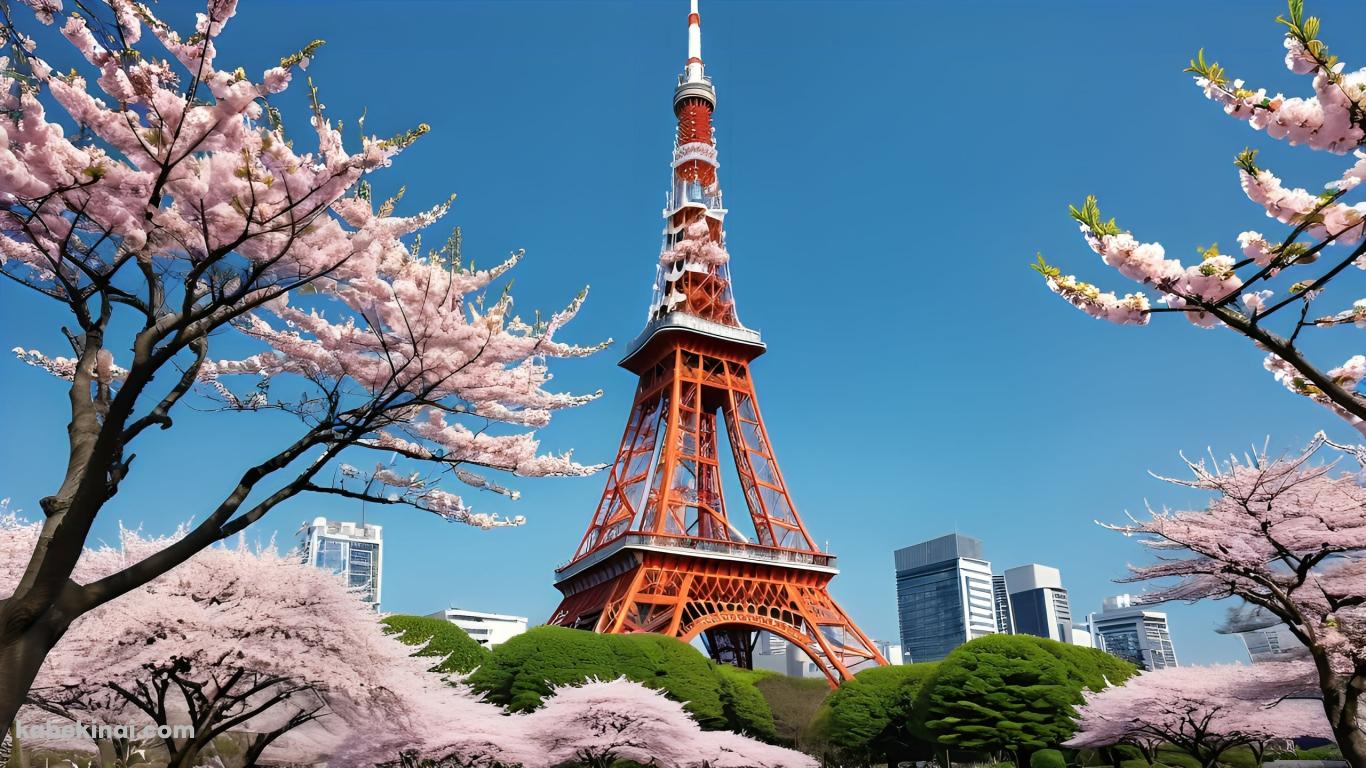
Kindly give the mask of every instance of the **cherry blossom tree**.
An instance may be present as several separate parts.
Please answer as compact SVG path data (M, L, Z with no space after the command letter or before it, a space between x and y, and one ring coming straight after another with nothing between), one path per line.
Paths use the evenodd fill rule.
M425 124L388 140L364 135L350 152L311 87L313 141L289 135L271 101L314 56L317 40L255 77L217 61L217 41L236 10L236 0L209 0L192 33L183 37L144 5L125 0L77 3L60 30L77 55L77 69L41 57L26 24L53 22L62 0L23 0L35 13L23 19L0 4L6 60L0 70L0 273L10 285L69 310L70 357L33 349L16 349L19 358L64 380L70 409L69 448L61 484L40 502L44 518L38 545L26 554L24 573L0 607L0 725L10 723L44 658L77 617L148 582L299 494L316 493L425 510L448 520L489 528L523 522L473 511L461 496L436 484L443 474L474 489L517 495L479 471L481 467L527 477L581 475L598 469L540 451L534 433L557 411L595 398L549 391L548 359L584 356L596 350L556 340L583 300L582 292L561 312L528 323L512 313L512 295L493 286L519 259L520 253L488 269L461 260L458 233L440 249L423 248L419 237L447 211L446 203L406 217L396 213L401 194L379 202L368 179L427 130ZM230 412L282 411L299 417L299 431L242 471L233 488L195 513L197 523L164 548L92 582L73 577L93 523L132 471L135 447L153 430L167 430L189 396ZM347 448L398 459L398 467L339 462Z
M817 765L817 761L801 752L771 745L728 731L703 731L697 736L698 756L686 764L687 768L804 768Z
M1300 737L1331 737L1332 733L1319 703L1311 698L1289 698L1313 690L1313 669L1300 661L1262 664L1175 667L1143 673L1121 684L1086 694L1086 703L1078 710L1076 734L1065 745L1075 748L1102 747L1124 744L1137 747L1151 766L1155 761L1158 747L1168 744L1186 751L1208 768L1213 768L1224 753L1238 746L1251 747L1260 765L1268 745Z
M246 734L244 759L249 766L261 758L310 762L336 755L360 756L355 744L364 742L372 763L395 760L403 753L429 755L470 765L526 762L514 721L431 671L431 658L410 656L413 650L386 633L374 613L334 575L268 549L256 549L241 544L206 548L174 570L77 619L47 657L19 719L28 726L52 715L89 725L142 724L165 727L158 740L170 766L196 766L219 736L230 733ZM88 548L77 569L82 576L110 572L171 545L175 538L149 539L125 530L117 547ZM12 555L29 551L42 530L11 515L0 522L0 553ZM23 557L0 559L0 596L22 577ZM147 743L128 736L105 746L124 758ZM96 746L80 738L46 745L68 748ZM175 731L175 725L191 725L188 735Z
M561 687L543 706L528 717L534 736L552 765L581 763L592 768L609 768L619 760L630 760L642 764L654 762L664 765L679 765L689 758L692 738L699 729L680 704L657 692L623 679L613 682L588 682L582 685Z
M591 681L581 685L560 687L541 709L525 716L530 739L537 745L543 766L582 764L595 768L609 768L621 759L668 768L814 768L818 763L809 756L727 732L704 732L679 704L656 691L623 679L607 682Z
M1284 623L1307 650L1312 676L1323 696L1322 706L1343 754L1354 767L1366 766L1366 734L1363 730L1362 698L1366 690L1366 493L1357 476L1335 472L1335 464L1310 465L1311 458L1325 446L1350 451L1359 461L1366 458L1366 449L1335 445L1320 433L1301 455L1273 460L1262 453L1219 466L1187 460L1193 480L1164 479L1171 483L1218 494L1202 509L1182 511L1150 510L1147 518L1108 527L1128 535L1142 536L1142 543L1158 553L1157 563L1132 567L1127 581L1158 581L1158 587L1139 598L1145 603L1237 597ZM1252 668L1296 669L1285 664L1258 665Z
M1091 316L1122 324L1146 325L1154 313L1179 312L1198 327L1224 327L1246 337L1266 353L1265 368L1291 391L1325 406L1366 434L1366 399L1356 390L1366 373L1366 356L1356 355L1339 364L1312 361L1301 346L1301 335L1308 331L1366 325L1366 299L1328 301L1329 286L1348 268L1366 269L1366 202L1351 202L1366 174L1366 155L1360 148L1366 140L1366 69L1348 73L1319 37L1320 19L1304 15L1303 0L1290 0L1288 17L1277 20L1286 27L1285 64L1294 73L1311 77L1312 96L1291 97L1246 87L1243 80L1230 80L1222 66L1205 61L1203 51L1190 63L1196 86L1226 113L1275 139L1339 155L1355 151L1355 161L1320 193L1289 185L1256 161L1256 152L1247 148L1235 159L1241 186L1248 198L1276 222L1267 234L1249 229L1237 235L1240 255L1223 254L1217 245L1200 249L1201 259L1192 265L1168 256L1161 243L1141 241L1110 219L1103 219L1094 196L1070 210L1090 248L1124 277L1159 293L1158 306L1141 290L1118 297L1039 259L1035 265L1050 289Z
M560 688L535 715L510 714L476 697L466 685L430 671L432 661L385 633L375 614L333 574L268 549L239 544L206 548L174 570L78 618L48 656L19 715L26 727L59 717L89 725L192 725L192 734L179 735L169 727L156 739L170 766L195 766L211 754L214 740L228 733L245 736L247 765L259 760L346 765L419 765L555 767L580 760L602 766L623 758L677 768L809 768L816 764L807 756L730 733L702 731L681 705L652 690L624 681ZM79 577L98 578L174 544L175 536L151 540L126 530L117 545L87 549L76 570ZM0 596L23 576L23 556L41 534L41 526L9 515L0 522ZM123 761L150 744L133 737L98 739L101 748ZM54 749L93 749L97 744L79 736L38 742Z
M431 659L408 656L387 663L385 689L390 695L357 707L348 699L333 705L334 711L340 711L343 728L322 720L303 727L304 737L323 747L311 749L311 754L329 754L329 764L345 766L380 765L432 765L488 768L495 766L551 767L527 735L527 715L508 714L476 697L465 685L454 685L428 669Z

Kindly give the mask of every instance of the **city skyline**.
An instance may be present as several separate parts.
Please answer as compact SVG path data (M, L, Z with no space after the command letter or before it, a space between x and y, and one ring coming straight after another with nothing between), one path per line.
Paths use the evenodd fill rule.
M1131 541L1089 525L1092 519L1119 520L1152 493L1159 504L1182 499L1144 476L1143 467L1177 473L1176 451L1237 450L1271 432L1275 446L1295 445L1319 429L1343 429L1309 405L1284 396L1270 379L1229 394L1220 407L1239 412L1254 404L1268 415L1256 424L1232 424L1189 399L1176 402L1181 429L1155 425L1143 408L1182 390L1142 371L1125 383L1101 374L1160 343L1079 320L1034 287L1024 267L1036 240L1058 252L1080 252L1062 208L1098 183L1086 165L1060 150L1039 160L1003 159L1013 174L1029 176L1060 165L1010 220L1023 229L979 245L992 259L1020 265L1018 277L985 277L988 296L1019 306L1036 333L1095 354L1056 349L1029 355L1010 351L1024 335L997 335L980 321L957 319L1001 350L989 366L1035 372L1009 375L1006 395L980 383L975 352L943 358L960 374L953 385L916 379L910 347L890 329L851 335L789 302L793 287L758 276L782 263L813 274L839 273L839 254L869 254L897 238L893 180L872 170L879 159L851 140L865 121L906 131L916 116L877 105L878 94L852 89L832 115L812 115L799 134L774 142L772 135L811 83L796 88L792 74L811 52L786 37L818 23L817 15L798 8L778 23L747 7L718 5L708 13L727 20L708 42L725 80L719 126L735 220L729 229L746 318L763 329L776 350L755 366L767 383L765 410L804 517L841 558L833 593L874 638L895 636L887 552L959 524L967 530L999 516L999 562L1054 562L1073 574L1074 605L1097 605L1126 562L1147 558ZM664 184L657 160L668 147L668 114L662 98L678 66L673 7L631 9L618 20L580 11L509 45L507 15L493 6L424 6L422 13L449 14L431 27L460 27L462 51L441 46L418 30L408 36L418 59L433 67L454 56L452 78L466 84L458 110L420 115L403 89L327 94L330 107L348 117L368 103L372 130L387 134L425 118L438 129L414 148L408 165L440 168L410 181L409 199L429 202L453 188L462 194L452 217L465 228L467 253L484 262L513 247L528 246L530 256L518 279L523 308L561 306L567 285L594 284L576 339L629 338L639 327L648 294L642 274L658 244L653 210ZM425 612L452 601L546 619L556 600L550 575L589 516L602 479L527 482L519 505L484 494L471 497L478 507L531 517L528 528L483 533L449 527L415 513L378 510L392 553L386 609ZM1211 45L1251 67L1274 37L1260 17L1232 20L1196 11L1186 28L1175 31L1146 17L1134 19L1132 39L1109 43L1111 55L1129 62L1124 82L1163 108L1183 108L1203 129L1138 180L1139 189L1101 188L1116 198L1140 198L1188 165L1190 196L1225 187L1229 171L1221 158L1256 138L1202 110L1179 68L1196 45ZM576 448L582 459L608 462L633 385L609 353L565 367L559 382L568 389L607 389L606 397L542 434L550 448ZM31 515L53 484L53 468L35 462L51 452L38 425L52 423L61 394L49 388L16 420L41 445L6 445L4 459L14 472L2 494ZM159 533L202 511L194 502L199 485L227 482L218 468L194 466L196 481L183 487L130 484L95 532L110 539L119 518L156 501L143 526ZM639 65L617 73L602 53L585 53L596 87L614 90L612 114L577 113L552 62L571 43L559 37L601 36ZM878 32L871 32L870 63L841 63L840 53L853 49L845 24L879 29L904 20L891 10L861 7L859 21L837 21L814 75L831 84L867 81L867 66L896 68ZM470 112L492 123L499 91L511 88L534 94L517 118L541 125L570 109L605 133L589 151L518 124L501 137L492 127L461 123ZM1241 641L1212 633L1224 605L1169 606L1184 662L1240 659ZM837 185L855 199L830 202L833 218L856 222L862 234L816 232L796 241L780 197L806 183L814 190ZM909 377L906 406L887 428L854 418L812 419L811 397L851 404L889 378ZM581 217L548 210L542 196L576 179L561 168L593 162L595 204L609 206L613 226L590 237L574 230ZM286 537L300 519L360 517L358 508L314 499L287 506L248 531L254 538ZM1258 376L1258 361L1229 341L1204 339L1181 348L1172 364L1212 372L1220 362ZM913 252L856 262L877 272L840 274L875 307L891 308L900 297L876 277L894 273ZM802 350L814 343L866 367L833 384L807 378ZM188 414L180 421L201 434L220 428L250 452L271 430L235 426L231 415ZM341 50L367 50L356 7L341 4L332 28L319 31ZM916 158L917 183L949 184L958 177L987 178L995 164L968 160L951 175L930 159ZM262 62L297 43L278 30L262 29L259 41L231 40L233 55ZM793 174L783 164L834 143L843 157L837 168ZM1000 399L1012 420L997 446L981 447L978 437L1006 420L978 415L982 402ZM1089 428L1054 418L1045 398L1090 410ZM1183 197L1160 205L1127 205L1145 220L1162 221L1189 203ZM879 456L849 456L828 448L844 439L874 442ZM2 309L6 320L51 312L20 296ZM933 321L937 316L886 311L867 320L870 325ZM1237 200L1213 206L1229 227L1252 218ZM323 73L354 70L324 50L313 67ZM19 336L20 323L5 322L7 346L55 342ZM1056 448L1050 463L1024 455L1032 438ZM1117 125L1105 142L1123 144L1146 128ZM928 44L909 56L919 67L948 52ZM1049 70L1047 58L1007 48L1042 75ZM40 373L21 370L5 377L6 387L28 386ZM962 140L934 135L958 153L989 151ZM1125 439L1098 452L1096 425ZM973 483L982 470L1001 473L1000 489ZM479 82L470 49L498 76ZM1005 7L985 32L999 35L1012 16ZM1114 397L1139 404L1122 415L1106 408ZM911 204L943 215L928 193ZM1174 326L1154 332L1155 339L1195 332ZM1130 18L1108 8L1099 14L1113 24ZM1174 240L1206 222L1177 225ZM1057 382L1054 367L1072 371L1072 381ZM1063 29L1083 33L1090 22L1072 21ZM826 489L830 477L858 480ZM1273 83L1286 73L1258 71ZM1324 4L1329 21L1343 12ZM491 572L499 584L474 580Z

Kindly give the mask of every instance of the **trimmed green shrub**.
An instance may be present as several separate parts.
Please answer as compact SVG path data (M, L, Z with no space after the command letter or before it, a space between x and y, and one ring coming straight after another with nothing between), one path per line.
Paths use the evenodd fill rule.
M1100 651L1027 635L990 635L959 646L942 661L930 680L923 683L911 712L909 733L942 749L1012 752L1023 758L1036 750L1055 748L1073 734L1075 707L1084 701L1083 692L1122 682L1137 672L1133 665Z
M775 726L775 741L780 744L812 754L820 754L826 749L818 727L813 722L823 702L832 693L826 679L790 677L772 672L757 673L755 685L765 699L772 713Z
M486 662L490 655L489 650L474 640L461 628L445 620L429 617L409 615L392 615L380 620L390 634L397 634L400 641L408 645L425 647L413 655L425 657L436 657L443 660L432 667L432 671L450 674L467 674Z
M1056 749L1039 749L1029 757L1029 764L1030 768L1066 768L1067 764L1066 760L1062 752Z
M940 747L990 752L1001 750L1018 753L1055 746L1073 733L1074 704L1080 702L1080 690L1072 680L1065 662L1039 645L1040 638L1011 635L990 635L959 646L940 662L929 683L921 688L915 708L925 730Z
M772 709L756 684L765 675L725 664L715 664L715 670L721 680L721 698L725 719L731 724L743 724L742 730L749 735L766 740L772 740L775 735L775 724Z
M909 731L913 707L922 685L931 677L937 663L925 663L871 668L859 672L854 678L845 682L827 698L817 718L821 731L831 746L853 762L885 762L889 765L931 755L932 747Z
M1108 686L1121 684L1139 671L1136 666L1104 651L1027 635L1016 635L1026 641L1030 641L1062 662L1066 668L1069 680L1079 689L1098 691Z
M517 713L536 709L553 688L592 679L609 680L622 677L659 690L683 705L704 729L742 731L764 739L773 737L773 717L762 697L754 695L752 682L743 675L726 672L691 646L671 637L655 634L609 635L549 625L537 627L496 647L491 656L468 680L473 689L495 703Z

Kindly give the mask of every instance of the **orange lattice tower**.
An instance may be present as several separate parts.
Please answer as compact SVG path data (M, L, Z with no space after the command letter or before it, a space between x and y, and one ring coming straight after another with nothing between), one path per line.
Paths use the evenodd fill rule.
M701 635L713 659L749 668L757 630L772 632L803 649L835 685L863 665L887 663L829 595L827 586L836 572L834 556L819 549L799 518L777 464L759 411L749 363L766 350L758 332L742 326L736 313L723 237L724 208L717 179L717 157L711 122L716 90L702 68L697 0L693 0L689 21L689 57L673 98L678 127L661 257L647 324L620 364L640 377L633 408L596 513L571 562L556 570L556 586L565 596L550 623L608 633L659 632L689 641ZM743 531L729 518L722 491L720 441L728 440L753 531Z

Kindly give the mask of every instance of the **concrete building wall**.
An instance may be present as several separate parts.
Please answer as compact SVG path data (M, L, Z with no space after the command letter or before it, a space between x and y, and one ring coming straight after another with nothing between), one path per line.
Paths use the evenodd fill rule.
M431 617L445 620L460 627L475 641L488 648L492 648L526 631L528 627L528 618L517 616L482 612L456 608L449 608L428 615Z

